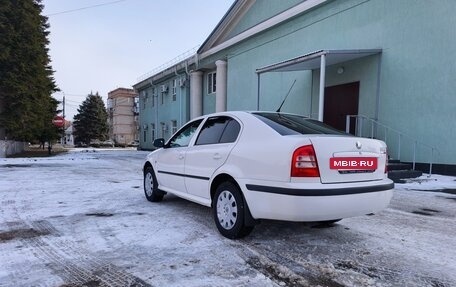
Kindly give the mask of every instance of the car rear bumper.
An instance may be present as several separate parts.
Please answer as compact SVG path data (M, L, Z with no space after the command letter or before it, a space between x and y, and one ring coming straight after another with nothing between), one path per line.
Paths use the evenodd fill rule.
M391 180L385 179L380 181L337 184L305 183L283 183L271 182L266 186L263 181L260 185L252 181L240 181L241 185L252 216L256 219L268 219L294 221L318 221L339 219L344 218L379 212L387 207L391 200L393 194L394 186Z

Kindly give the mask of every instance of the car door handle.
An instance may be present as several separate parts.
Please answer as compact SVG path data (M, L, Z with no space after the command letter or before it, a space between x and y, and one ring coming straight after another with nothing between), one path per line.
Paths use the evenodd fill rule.
M222 157L219 153L215 153L213 156L213 159L217 160L222 158Z
M178 159L182 160L183 158L184 160L184 154L179 154L178 157Z

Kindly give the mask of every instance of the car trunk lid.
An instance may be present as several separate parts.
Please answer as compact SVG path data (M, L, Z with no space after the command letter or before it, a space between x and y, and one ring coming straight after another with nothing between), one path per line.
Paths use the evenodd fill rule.
M316 136L310 138L316 154L320 175L321 183L338 183L363 181L380 180L385 177L386 153L386 145L382 142L377 140L346 136L335 136L330 135L326 136Z

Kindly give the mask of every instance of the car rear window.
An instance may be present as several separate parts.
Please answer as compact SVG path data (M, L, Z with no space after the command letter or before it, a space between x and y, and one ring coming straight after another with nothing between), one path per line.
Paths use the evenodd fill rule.
M334 128L319 121L301 116L297 115L284 114L278 113L253 113L253 115L262 121L273 129L277 132L282 135L288 135L311 134L328 134L341 135L345 134L345 133Z

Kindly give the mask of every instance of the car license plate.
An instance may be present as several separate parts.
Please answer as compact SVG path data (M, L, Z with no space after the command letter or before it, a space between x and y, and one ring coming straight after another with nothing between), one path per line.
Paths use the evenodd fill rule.
M336 157L334 158L330 158L330 169L345 170L373 170L377 169L378 164L377 159L376 157Z

